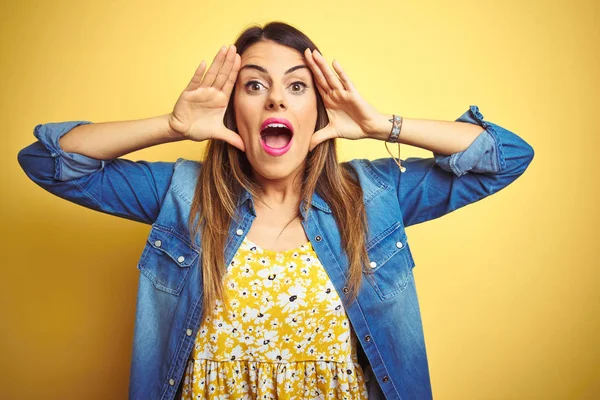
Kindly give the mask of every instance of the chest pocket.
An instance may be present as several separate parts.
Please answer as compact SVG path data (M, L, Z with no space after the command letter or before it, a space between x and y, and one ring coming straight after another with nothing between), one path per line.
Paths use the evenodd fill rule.
M178 235L169 230L153 225L145 247L144 251L138 264L138 268L153 284L156 289L170 293L175 295L179 295L184 285L189 273L191 267L197 262L200 252L196 248L192 247Z
M394 297L403 291L409 282L410 275L414 266L414 262L409 249L406 235L401 223L398 221L386 229L371 241L367 246L367 252L371 263L364 268L364 277L370 283L381 299L385 300Z

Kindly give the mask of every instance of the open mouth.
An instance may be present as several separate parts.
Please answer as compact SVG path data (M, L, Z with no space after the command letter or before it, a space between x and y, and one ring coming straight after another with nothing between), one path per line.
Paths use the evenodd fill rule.
M294 129L291 123L286 118L269 118L261 124L260 142L263 149L266 153L272 156L280 156L288 152L291 147L293 141Z
M285 124L275 123L271 123L264 128L261 132L261 141L268 147L274 149L282 149L286 147L291 141L293 136L292 132Z

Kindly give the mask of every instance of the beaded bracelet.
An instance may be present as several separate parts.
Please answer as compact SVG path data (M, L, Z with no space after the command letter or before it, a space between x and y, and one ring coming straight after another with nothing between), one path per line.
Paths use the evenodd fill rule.
M403 120L402 116L393 115L393 118L388 120L393 123L390 136L385 143L386 148L388 152L392 157L398 166L399 166L400 172L405 172L406 168L401 165L400 152L400 145L399 136L402 125ZM388 142L393 143L398 143L398 162L393 155L389 149L387 145Z

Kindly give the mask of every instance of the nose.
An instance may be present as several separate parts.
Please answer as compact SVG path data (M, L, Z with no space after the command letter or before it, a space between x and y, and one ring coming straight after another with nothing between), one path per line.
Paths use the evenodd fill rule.
M270 93L267 99L266 104L266 108L269 110L274 110L281 109L285 110L287 107L285 103L285 101L281 91L273 89Z

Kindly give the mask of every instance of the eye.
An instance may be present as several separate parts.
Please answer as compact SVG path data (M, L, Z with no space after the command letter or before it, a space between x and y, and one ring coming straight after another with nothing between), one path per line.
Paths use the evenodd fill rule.
M255 80L251 80L244 85L248 91L249 90L251 92L258 92L259 90L260 89L256 87L262 86L265 87L261 83Z
M306 89L308 87L304 82L298 81L293 83L292 82L291 88L292 86L292 92L297 93L303 93Z

